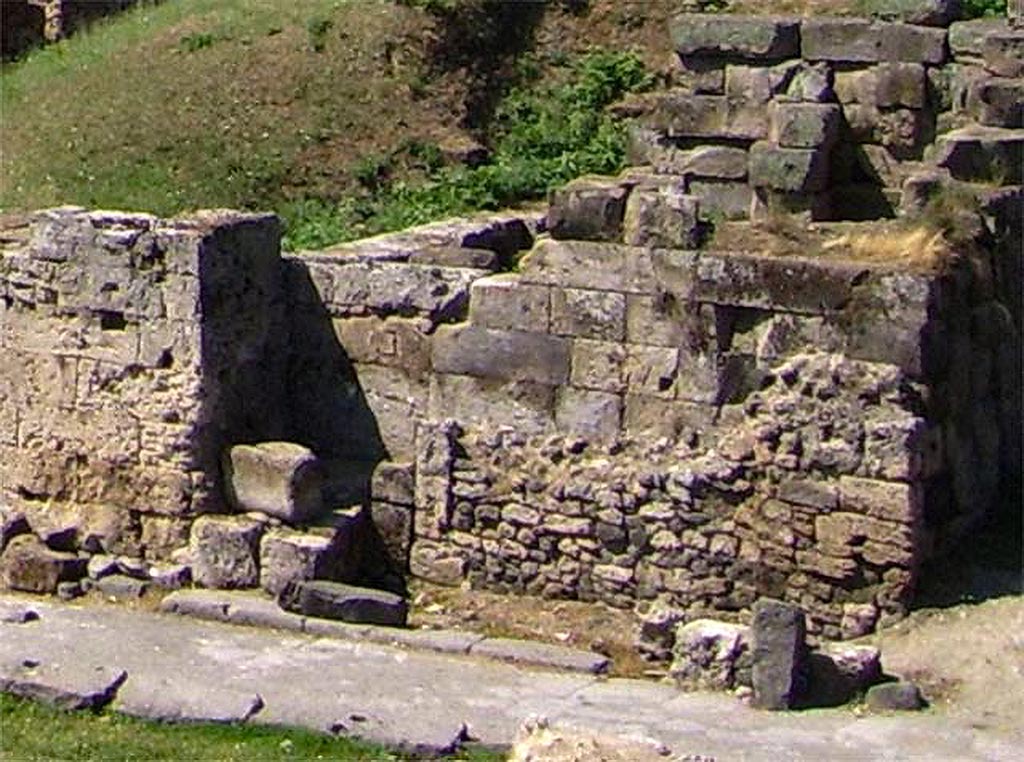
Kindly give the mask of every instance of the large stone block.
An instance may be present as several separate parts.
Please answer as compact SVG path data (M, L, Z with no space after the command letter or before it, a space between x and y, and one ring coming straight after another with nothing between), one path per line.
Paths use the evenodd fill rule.
M479 327L501 330L531 331L541 333L547 332L549 327L549 289L545 286L540 286L523 283L517 275L505 273L479 279L473 283L471 289L469 319L472 324Z
M725 691L749 684L751 660L750 648L751 636L749 629L740 625L704 619L699 619L680 626L676 630L672 664L669 671L670 676L684 688Z
M551 292L551 333L555 335L594 339L608 341L622 341L625 336L626 297L623 293L590 290L553 288Z
M628 349L623 344L580 339L573 342L572 349L570 382L573 387L611 393L620 393L625 389L624 368Z
M75 581L85 576L87 568L87 559L72 553L51 550L33 535L19 535L10 540L0 559L0 578L5 586L11 589L34 593L51 594L55 593L59 584L66 581Z
M698 147L680 154L678 163L675 168L677 173L692 178L727 180L745 180L747 175L747 151L739 147L706 145Z
M263 536L260 543L260 586L273 595L280 593L289 583L330 577L336 564L334 556L337 551L329 538L313 534L307 534L282 528L269 530Z
M997 76L1013 78L1018 78L1024 76L1024 29L1019 29L987 35L983 45L983 55L986 69Z
M390 561L395 568L403 572L408 569L410 549L413 537L414 506L374 501L371 505L371 514L372 522L380 537Z
M448 418L477 426L510 426L527 435L550 433L554 428L553 414L555 389L553 385L526 381L499 381L468 376L437 373L431 380L429 413L432 419L438 420ZM417 474L417 485L423 477Z
M294 523L302 523L324 512L323 494L323 468L316 456L307 447L289 442L266 442L253 445L237 445L230 448L224 461L224 469L228 499L238 512L257 511Z
M993 127L1024 128L1024 80L995 77L984 77L972 82L969 88L966 103L968 109L980 124Z
M726 96L696 95L676 90L670 90L646 97L640 123L660 132L670 138L702 138L748 140L762 139L767 136L766 104L730 101Z
M408 608L407 603L402 597L392 593L333 582L317 580L291 583L282 590L278 598L279 605L286 610L308 616L337 620L353 623L374 624L390 626L405 626Z
M761 599L754 604L752 634L752 680L754 705L764 709L783 710L794 707L805 688L807 664L806 629L804 614L798 607L777 600Z
M948 31L948 41L951 52L957 61L965 61L972 62L983 58L985 42L989 36L1001 34L1009 30L1006 18L981 18L951 24Z
M898 23L887 24L862 19L827 17L805 19L801 27L801 44L804 58L813 61L830 61L844 63L871 63L887 61L920 63L937 65L945 62L948 56L945 30Z
M955 179L966 181L995 182L1005 185L1019 185L1024 183L1024 129L1008 129L972 126L944 134L937 139L933 160L936 165L947 168Z
M404 368L370 365L358 365L355 369L365 405L385 451L390 458L410 458L414 448L416 422L426 417L429 403L429 377L407 372Z
M538 333L490 330L468 325L440 326L434 338L433 349L433 367L437 373L466 375L484 379L494 379L514 381L529 381L553 385L564 384L569 378L569 343L565 339Z
M402 368L412 374L423 374L430 371L430 343L426 331L430 326L421 320L393 317L385 319L374 317L347 317L333 320L334 331L347 357L355 363L368 363Z
M409 506L414 505L415 471L414 463L409 462L381 461L374 469L371 478L370 496L373 501L380 501Z
M928 102L927 85L928 81L925 67L916 63L883 63L867 69L837 72L835 76L835 91L841 103L856 103L883 108L898 107L918 109L925 108Z
M812 149L782 148L765 141L754 143L750 151L749 174L750 185L790 193L811 193L824 190L828 186L829 176L829 165L827 152L818 148Z
M243 588L256 587L259 582L259 543L264 530L264 523L242 517L214 516L201 516L192 524L190 548L194 581L200 586L214 588Z
M621 432L622 399L619 395L598 391L583 390L566 387L561 390L555 410L555 419L558 430L567 434L583 437L589 440L610 441L618 438Z
M628 293L650 293L659 285L650 252L642 248L592 242L557 241L552 239L541 239L521 264L521 277L524 282L573 288L604 290Z
M819 148L828 151L838 138L842 115L839 106L832 104L776 102L771 110L771 124L770 139L784 148Z
M798 56L800 44L799 37L799 20L773 17L711 14L687 14L675 16L670 23L670 33L676 50L684 59L693 56L719 56L726 58L754 61L777 61Z
M754 190L745 182L705 180L692 180L687 185L688 194L698 200L701 214L713 220L717 217L733 220L745 219L749 216Z
M550 196L547 229L555 239L615 241L621 238L623 217L631 186L610 178L601 179L584 177L552 191Z
M839 484L841 510L905 524L915 524L923 519L924 495L920 484L910 484L846 476L841 476Z
M873 4L872 15L887 20L895 20L914 25L944 27L960 18L961 10L961 0L888 0L887 2Z
M652 246L662 248L676 248L691 249L699 246L704 228L699 219L699 204L696 198L685 193L681 184L667 183L656 186L637 186L631 195L626 209L623 238L624 243L633 246Z

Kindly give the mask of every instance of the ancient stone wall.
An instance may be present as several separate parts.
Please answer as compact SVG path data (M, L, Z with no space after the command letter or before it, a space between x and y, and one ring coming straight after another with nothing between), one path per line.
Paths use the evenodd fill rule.
M192 517L201 512L226 510L220 496L219 458L227 443L280 436L281 373L274 369L281 355L279 233L274 217L211 213L189 221L165 222L148 216L61 209L40 214L31 227L6 228L0 270L0 500L6 504L4 519L21 514L40 538L57 537L69 549L160 559L186 544Z

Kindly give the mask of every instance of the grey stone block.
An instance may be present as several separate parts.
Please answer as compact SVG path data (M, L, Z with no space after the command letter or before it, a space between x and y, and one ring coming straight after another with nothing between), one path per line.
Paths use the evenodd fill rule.
M549 291L547 287L523 283L517 275L506 273L479 279L471 287L469 318L472 324L484 328L539 332L547 332L549 325Z
M699 204L696 198L685 193L681 183L669 182L657 185L642 185L635 188L627 205L623 239L626 244L633 246L692 249L700 244L704 228L699 219Z
M334 331L348 359L355 363L368 363L400 368L411 374L419 375L430 371L430 340L427 332L431 327L427 320L396 317L384 319L376 317L348 317L333 320Z
M913 683L906 681L899 681L875 685L868 690L865 699L867 707L873 711L911 711L923 709L925 704L918 687Z
M1024 183L1024 129L1008 129L989 127L969 127L939 136L935 146L935 153L932 159L937 166L945 168L958 180L988 182L998 181L1004 185L1019 185Z
M93 582L93 588L103 595L116 599L133 600L141 598L147 591L150 586L148 582L124 575L115 574L103 577Z
M322 466L314 454L306 447L291 442L266 442L253 445L237 445L230 448L224 461L224 468L228 499L239 512L256 511L294 523L301 523L315 517L324 511L322 492L323 484Z
M705 619L698 619L676 627L672 662L669 673L675 682L684 688L725 691L750 683L750 635L749 628L734 624Z
M841 103L857 103L878 107L902 107L920 109L927 105L927 76L925 68L921 64L911 63L883 63L871 68L851 71L842 71L835 74L835 92Z
M584 390L564 387L560 392L555 411L556 424L559 431L591 440L602 441L611 441L619 436L621 429L621 417L622 401L620 396L606 392Z
M1024 128L1024 80L995 77L985 77L971 83L967 97L967 107L980 124L993 127Z
M259 581L259 541L265 526L260 522L240 517L216 516L200 516L192 525L190 547L193 563L194 582L204 587L219 588L237 588L256 587Z
M485 636L474 633L449 630L404 630L393 628L372 627L366 637L370 641L384 644L451 654L467 654L474 645L484 640Z
M86 575L87 559L81 558L75 554L51 550L33 535L18 535L9 542L0 559L0 577L5 585L11 589L29 592L49 594L55 593L60 582L76 581Z
M149 571L150 579L155 586L165 589L174 590L182 588L190 582L192 578L190 566L178 563L158 563L152 565Z
M229 602L226 613L226 621L235 624L247 626L264 627L293 631L304 631L305 618L300 615L284 611L272 600L264 598L254 594L249 596L235 596Z
M307 616L338 620L353 623L376 624L392 626L405 626L408 605L402 597L389 592L318 580L291 583L284 588L278 598L279 604L287 610Z
M230 595L219 590L178 590L164 597L160 604L160 610L165 613L170 613L217 621L226 621L228 607L231 601Z
M614 179L585 178L575 180L560 188L553 190L550 196L547 229L555 239L615 241L621 237L623 217L631 186Z
M928 26L945 27L960 18L961 8L961 0L888 0L887 2L873 5L872 10L872 15L885 20L894 20L917 25Z
M522 380L554 385L566 383L569 371L569 345L565 339L537 333L489 330L467 325L440 326L435 336L433 347L433 368L440 373L467 375L485 379Z
M414 501L415 469L414 463L410 462L381 461L374 469L371 479L370 495L372 500L405 505L413 505Z
M623 392L625 386L623 372L627 350L623 344L580 339L573 342L572 350L570 383L573 387L613 393Z
M413 545L410 557L410 572L415 576L440 585L454 586L460 584L464 579L466 568L466 563L464 559L453 554L451 550L431 542L417 540Z
M404 571L408 568L410 547L412 542L413 528L413 505L403 505L385 502L374 501L371 505L371 515L373 524L381 538L390 560L399 570Z
M726 146L714 146L710 145L695 148L682 154L678 167L678 173L691 178L726 180L744 180L747 175L747 151L741 148Z
M951 52L957 61L977 61L983 57L985 41L992 35L997 35L1007 31L1009 27L1005 18L982 18L952 23L948 31L948 41Z
M482 270L495 271L500 268L500 258L496 252L485 249L461 247L457 246L436 246L414 251L410 254L408 260L410 264L463 268Z
M805 19L801 27L801 42L803 55L807 60L858 63L872 63L886 61L899 61L937 65L945 62L948 56L945 30L898 23L880 23L862 19L822 17Z
M330 538L314 534L306 534L296 531L282 528L268 530L263 536L260 543L260 586L272 595L279 594L289 582L330 577L337 564L336 556L339 551Z
M479 656L522 664L595 674L604 674L609 668L611 663L608 657L562 646L503 638L486 638L470 646L470 655Z
M551 333L557 335L611 341L622 341L625 334L625 318L626 296L621 293L591 290L552 288L551 293Z
M749 179L751 185L790 193L810 193L823 190L827 187L829 176L828 153L819 149L782 148L767 142L758 142L753 145L750 152Z
M726 96L694 95L674 89L651 96L650 108L639 118L641 124L659 131L669 138L702 138L748 140L764 139L767 134L766 103L751 103L731 101Z
M16 511L6 506L0 505L0 554L5 549L10 541L15 537L30 533L31 529L27 520L23 513Z
M592 289L633 293L648 293L657 287L658 280L655 274L650 252L638 248L619 245L560 241L542 238L521 264L521 277L525 282L573 288Z
M713 220L717 217L733 220L745 219L749 216L753 194L751 187L746 182L736 182L705 180L694 180L688 184L688 193L699 201L701 214Z
M804 614L798 607L772 599L761 599L754 603L752 633L752 680L754 705L766 709L778 710L793 708L805 687L807 655L806 651Z
M711 14L680 14L670 21L670 33L676 50L682 57L697 56L711 56L754 61L775 61L799 56L799 22L794 19L786 19L773 17Z
M430 418L438 420L451 418L467 424L491 427L510 426L526 435L549 433L554 430L553 410L555 386L531 381L508 381L497 383L492 379L437 373L432 377L430 395ZM417 475L417 484L422 480L422 475Z
M776 102L771 110L771 122L770 139L784 148L819 148L828 151L837 140L842 119L842 113L839 105L831 104Z
M1020 29L987 35L983 45L983 55L986 69L997 76L1012 78L1024 77L1024 29Z

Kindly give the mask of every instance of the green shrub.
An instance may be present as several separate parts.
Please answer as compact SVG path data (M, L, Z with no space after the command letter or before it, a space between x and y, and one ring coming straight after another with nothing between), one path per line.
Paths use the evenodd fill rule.
M1005 16L1007 11L1007 0L962 0L962 16L968 19L986 17L990 17Z
M337 242L393 230L467 212L504 207L526 200L541 198L552 188L586 173L613 174L623 167L625 148L624 128L605 113L605 107L629 92L645 89L653 82L640 60L633 54L595 51L578 60L565 83L555 86L514 88L497 108L491 134L492 152L490 161L479 167L443 167L436 147L418 144L403 145L391 158L372 157L359 163L354 174L367 193L334 204L318 200L292 203L279 210L288 225L284 244L290 248L318 248ZM419 159L418 169L426 175L422 182L392 181L390 169L401 152L403 161Z

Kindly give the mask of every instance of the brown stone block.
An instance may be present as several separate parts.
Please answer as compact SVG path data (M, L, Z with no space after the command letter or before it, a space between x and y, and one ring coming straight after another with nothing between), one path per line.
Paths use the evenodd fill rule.
M333 320L334 331L342 348L351 361L358 363L368 363L402 368L411 374L424 374L430 371L430 341L425 331L426 326L419 320L394 317L385 319L374 317L348 317Z
M840 500L841 510L907 524L915 524L923 518L923 493L920 485L860 478L842 475L839 482Z
M12 539L0 558L0 578L5 586L11 589L35 593L50 594L55 593L60 582L78 580L86 574L86 558L79 558L76 554L50 550L33 535L21 535Z
M686 13L675 16L671 21L670 32L676 51L682 56L716 56L727 58L757 61L776 61L797 56L799 52L799 21L795 19L761 16Z
M598 391L592 391L563 387L559 392L555 412L555 420L558 430L567 434L584 437L590 440L609 441L618 438L621 432L622 400L619 395Z
M589 290L552 288L551 293L551 333L555 335L594 339L613 342L622 341L625 337L626 305L626 295L621 293Z
M473 325L484 328L545 333L549 331L550 317L549 287L525 284L517 274L505 273L482 278L474 282L471 288L469 319Z
M484 379L519 380L556 385L566 383L569 373L569 343L564 339L545 335L515 331L498 331L464 325L440 326L433 340L433 368L440 373L467 375Z
M547 222L547 228L553 238L573 240L606 241L616 241L621 238L623 218L631 188L630 184L611 178L583 177L551 192Z
M620 394L625 388L625 367L628 348L623 344L585 339L575 339L572 344L570 382L573 387Z
M594 242L558 241L551 239L540 239L530 253L521 263L521 277L523 282L572 288L591 289L629 293L651 293L658 285L651 252L643 248Z
M509 426L526 435L549 433L554 430L553 408L555 395L553 386L529 381L512 381L506 382L459 375L435 374L431 380L429 414L432 419L452 418L464 424L487 427Z

